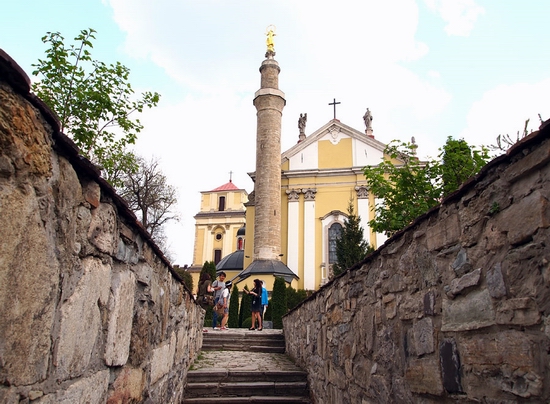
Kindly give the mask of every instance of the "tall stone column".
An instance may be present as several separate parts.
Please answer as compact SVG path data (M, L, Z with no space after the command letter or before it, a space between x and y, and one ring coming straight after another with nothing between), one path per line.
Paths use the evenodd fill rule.
M282 111L286 103L283 92L278 89L278 77L280 70L278 63L274 58L275 52L268 50L260 68L261 78L261 88L255 93L254 104L257 110L256 170L255 187L254 255L253 260L260 259L266 260L278 259L281 252L281 129Z

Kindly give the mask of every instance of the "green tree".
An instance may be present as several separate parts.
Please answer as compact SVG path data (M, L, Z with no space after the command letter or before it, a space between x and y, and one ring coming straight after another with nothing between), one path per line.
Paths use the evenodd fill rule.
M382 198L383 202L375 205L375 218L368 223L374 231L391 235L409 225L414 219L440 203L442 197L456 190L464 180L478 172L488 159L487 149L483 147L479 150L467 145L463 140L457 141L449 137L445 146L441 148L439 158L444 160L420 161L416 156L416 144L393 141L388 144L384 152L385 156L381 164L374 167L365 167L364 172L370 191L378 198ZM458 170L459 164L464 164L467 168L463 170Z
M463 139L456 140L448 136L446 143L443 147L439 156L441 160L443 196L448 195L458 189L462 183L475 174L486 164L489 159L489 149L485 147L477 148L471 146Z
M239 328L239 290L236 284L234 284L232 289L230 297L229 306L228 328Z
M117 181L116 172L127 172L135 170L135 163L132 157L126 150L127 146L134 143L143 126L138 119L131 119L131 115L157 105L160 97L158 93L144 92L137 100L133 98L134 91L128 81L130 70L119 62L108 65L103 62L92 59L91 51L96 31L91 29L81 31L74 40L77 44L65 45L63 36L58 32L48 32L41 40L50 47L46 51L46 58L38 60L32 75L38 76L39 80L32 85L33 91L58 115L61 125L61 130L72 138L85 156L103 169L105 177L115 185Z
M297 306L299 304L308 297L311 293L303 289L297 289L299 290L294 289L291 285L288 285L286 289L287 295L287 309L290 310ZM267 316L267 310L266 313Z
M416 145L392 140L386 147L384 152L385 157L380 165L373 167L365 167L364 172L369 190L378 198L383 198L383 203L375 206L375 218L368 223L375 232L384 232L389 235L403 228L410 223L417 217L439 203L441 195L441 188L437 181L441 176L441 165L434 161L428 162L422 162L415 157Z
M273 324L273 329L282 329L283 325L282 322L282 318L287 312L287 302L286 283L283 277L276 277L274 282L271 302L272 310L271 312Z
M363 229L360 224L360 218L354 212L353 198L348 202L348 216L344 221L344 226L339 238L336 241L336 252L337 262L333 264L332 270L333 276L337 276L352 266L365 258L373 249L363 237Z
M172 211L177 202L176 193L176 189L172 186L168 184L167 179L160 169L158 159L153 158L148 161L141 157L137 156L135 157L138 167L137 171L126 172L122 176L122 185L118 190L119 194L127 201L130 209L135 212L142 225L151 235L154 240L164 244L163 234L160 230L165 223L171 220L178 220L178 216Z
M174 265L173 268L176 273L182 278L183 282L186 286L192 293L193 290L193 280L192 276L187 270L187 266L183 267L180 267L179 265Z

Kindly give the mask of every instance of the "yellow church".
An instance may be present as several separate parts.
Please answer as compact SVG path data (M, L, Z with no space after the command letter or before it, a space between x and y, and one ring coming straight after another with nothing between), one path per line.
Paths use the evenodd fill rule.
M214 260L218 272L223 270L240 290L246 285L251 288L255 277L265 281L268 291L272 290L275 277L283 277L294 289L317 290L330 279L336 258L336 241L344 225L350 200L364 230L364 238L375 249L385 241L385 236L373 232L367 224L374 214L375 197L368 191L363 167L379 165L383 157L386 145L376 140L373 134L371 111L367 109L364 117L365 129L360 131L340 122L336 117L310 134L306 135L307 114L301 114L298 120L298 137L296 145L281 153L280 145L282 112L286 102L284 94L278 87L279 66L275 59L273 44L268 49L260 68L261 88L257 91L253 102L257 110L256 170L249 174L254 182L254 190L249 194L230 182L209 192L202 192L201 211L196 215L194 257L190 271L193 275L194 284L198 285L198 275L204 262Z
M281 261L296 275L291 284L296 289L316 290L330 279L331 266L336 260L335 241L343 227L349 201L353 201L355 213L360 216L365 238L375 249L386 240L384 235L372 232L367 223L373 216L372 208L377 201L367 190L363 167L378 165L382 160L385 144L375 139L370 126L362 132L344 124L335 118L306 137L302 129L297 144L281 154ZM218 270L224 270L230 279L252 285L252 280L238 275L251 264L253 255L254 226L244 227L245 223L253 223L255 205L249 202L247 192L229 183L210 191L202 192L201 210L196 216L195 244L192 271L195 275L194 284L198 284L198 273L204 261L215 261ZM269 289L273 282L273 276L258 276L261 280L265 280ZM239 259L243 260L240 265L234 265ZM254 172L249 174L254 180ZM223 258L227 261L219 265Z

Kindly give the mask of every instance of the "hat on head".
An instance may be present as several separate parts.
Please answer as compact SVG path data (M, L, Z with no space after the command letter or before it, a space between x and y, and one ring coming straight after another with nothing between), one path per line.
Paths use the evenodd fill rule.
M225 287L229 289L232 287L232 283L233 282L229 281L225 283Z

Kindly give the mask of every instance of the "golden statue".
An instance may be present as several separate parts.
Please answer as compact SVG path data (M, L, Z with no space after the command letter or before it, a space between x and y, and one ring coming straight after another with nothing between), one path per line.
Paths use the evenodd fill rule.
M270 52L274 52L274 42L273 38L276 34L275 33L275 26L273 25L268 25L266 33L267 37L266 41L267 47L267 51Z

